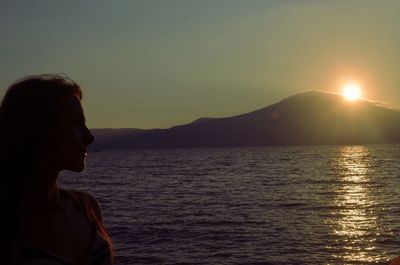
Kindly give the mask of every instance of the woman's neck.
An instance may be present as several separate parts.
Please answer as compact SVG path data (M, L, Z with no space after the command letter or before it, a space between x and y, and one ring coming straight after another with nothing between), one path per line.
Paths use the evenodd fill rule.
M22 190L21 203L21 207L23 211L38 211L55 210L60 207L60 197L59 190L57 182L59 172L57 171L50 172L49 170L40 170L27 177L27 179L23 185Z

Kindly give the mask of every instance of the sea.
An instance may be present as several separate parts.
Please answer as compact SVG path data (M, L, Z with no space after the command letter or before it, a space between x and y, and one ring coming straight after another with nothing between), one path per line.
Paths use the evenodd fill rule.
M352 146L316 146L282 147L123 150L98 151L89 153L86 169L80 173L63 172L60 178L61 186L65 188L86 191L96 197L101 205L105 224L112 238L115 249L115 264L330 264L386 264L395 257L400 255L400 145L356 145Z

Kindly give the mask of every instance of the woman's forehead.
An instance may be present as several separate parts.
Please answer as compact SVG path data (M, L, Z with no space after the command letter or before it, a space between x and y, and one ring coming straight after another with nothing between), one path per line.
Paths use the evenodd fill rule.
M63 112L67 115L80 116L84 116L84 113L83 108L81 102L79 98L75 96L71 97L70 97L65 101L64 106L64 110Z

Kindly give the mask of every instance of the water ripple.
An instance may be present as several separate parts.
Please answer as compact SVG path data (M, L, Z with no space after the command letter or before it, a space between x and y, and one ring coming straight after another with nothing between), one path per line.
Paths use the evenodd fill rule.
M400 145L371 145L367 146L323 146L255 148L186 149L91 152L87 169L83 174L63 173L61 184L67 187L91 192L101 202L105 221L115 243L117 264L386 264L393 257L400 254L399 236L400 232Z

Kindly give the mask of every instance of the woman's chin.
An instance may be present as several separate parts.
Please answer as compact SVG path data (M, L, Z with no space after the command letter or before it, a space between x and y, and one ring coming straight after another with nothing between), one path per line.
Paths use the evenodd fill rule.
M80 172L84 170L86 166L86 162L84 161L79 161L79 163L75 163L70 165L66 168L64 169L75 172Z

